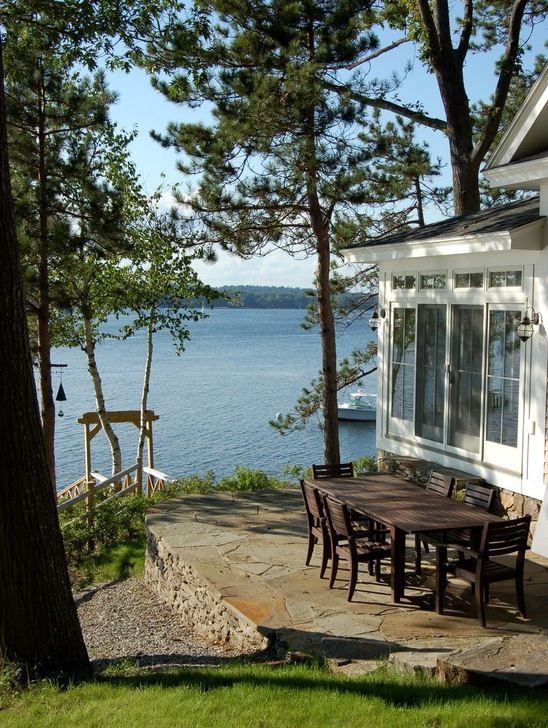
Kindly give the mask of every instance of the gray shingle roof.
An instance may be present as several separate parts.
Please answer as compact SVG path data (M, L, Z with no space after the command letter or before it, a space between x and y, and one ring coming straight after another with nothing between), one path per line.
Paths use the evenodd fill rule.
M439 238L452 238L474 234L484 234L502 232L508 232L539 219L539 196L498 206L467 215L454 217L430 224L422 228L372 239L364 243L360 243L348 246L348 250L384 245L389 245Z

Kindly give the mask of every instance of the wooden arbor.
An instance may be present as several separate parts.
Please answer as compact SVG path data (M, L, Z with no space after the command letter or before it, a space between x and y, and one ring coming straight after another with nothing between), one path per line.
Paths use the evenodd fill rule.
M94 411L85 413L78 419L78 423L84 425L85 463L85 478L88 485L95 479L92 473L91 456L91 442L96 435L101 431L102 425L98 413ZM147 446L147 464L148 468L154 468L152 422L159 420L159 415L157 415L151 410L145 411L145 435ZM128 410L126 411L110 411L106 413L111 423L130 423L139 428L141 424L141 412L138 410ZM142 473L138 472L138 482L142 484ZM137 465L142 468L142 463Z

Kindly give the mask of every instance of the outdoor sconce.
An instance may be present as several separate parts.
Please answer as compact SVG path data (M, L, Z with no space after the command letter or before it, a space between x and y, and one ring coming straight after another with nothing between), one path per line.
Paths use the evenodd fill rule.
M372 331L377 331L382 321L386 316L386 312L384 308L379 309L375 308L372 314L369 319L368 324Z
M537 326L541 323L542 319L541 315L535 311L533 307L527 308L522 318L516 326L516 332L519 339L523 342L528 341L534 332L534 326ZM530 317L527 312L530 310L532 312Z

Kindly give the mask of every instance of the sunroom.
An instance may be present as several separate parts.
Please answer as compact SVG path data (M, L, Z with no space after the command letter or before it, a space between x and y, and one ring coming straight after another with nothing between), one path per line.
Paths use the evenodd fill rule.
M345 260L354 263L375 263L379 265L377 449L402 457L417 457L479 477L505 490L540 501L544 498L547 468L546 439L548 348L543 316L548 323L548 125L548 72L546 68L492 157L486 173L494 184L541 192L539 196L429 225L421 229L378 239L344 250Z

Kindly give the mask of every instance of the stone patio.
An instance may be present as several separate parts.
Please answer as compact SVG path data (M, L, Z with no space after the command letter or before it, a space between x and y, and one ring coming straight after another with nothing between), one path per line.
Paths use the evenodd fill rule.
M329 590L327 579L320 579L317 554L306 568L306 520L300 490L271 490L252 493L223 493L177 497L152 508L147 518L148 545L146 564L146 580L172 609L180 613L196 632L215 642L228 642L246 649L273 649L311 652L323 655L347 671L376 667L378 659L389 659L401 669L424 669L454 679L497 677L526 685L548 684L548 560L528 553L525 591L529 617L526 621L517 615L512 581L494 585L487 613L488 629L479 627L468 587L452 578L446 597L446 613L440 616L432 610L433 553L424 555L424 574L419 578L412 574L414 537L408 540L408 576L403 603L391 603L388 579L389 564L384 564L382 583L376 583L363 564L353 602L346 600L347 571L341 567L335 589Z

